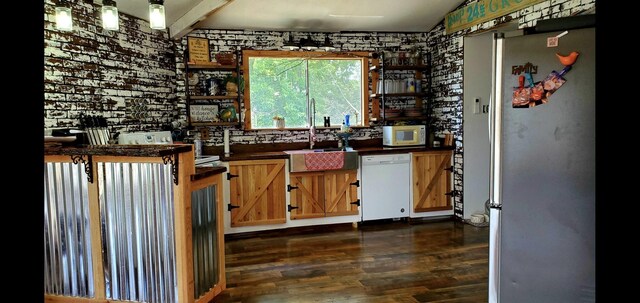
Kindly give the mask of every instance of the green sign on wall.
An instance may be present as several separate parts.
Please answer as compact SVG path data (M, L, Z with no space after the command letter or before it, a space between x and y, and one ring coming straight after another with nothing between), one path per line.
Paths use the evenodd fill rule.
M507 14L529 6L546 0L480 0L478 1L447 14L445 18L445 25L446 33L449 34L462 29L468 28L472 26Z

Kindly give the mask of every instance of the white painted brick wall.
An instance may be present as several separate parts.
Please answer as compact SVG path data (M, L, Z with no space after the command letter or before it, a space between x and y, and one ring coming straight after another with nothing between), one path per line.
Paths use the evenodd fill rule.
M44 95L45 127L80 127L78 118L81 113L92 115L101 115L107 118L112 131L133 131L147 129L159 129L162 123L167 123L173 120L177 110L173 104L175 97L175 65L172 57L166 58L167 52L173 54L173 43L165 31L151 31L146 21L120 13L120 31L114 32L103 30L98 16L100 7L89 0L71 0L75 26L73 32L60 32L55 29L53 16L55 3L51 0L44 0L44 31L45 43L44 56L45 95ZM159 105L151 112L150 117L142 121L130 121L125 118L125 100L136 97L144 97Z

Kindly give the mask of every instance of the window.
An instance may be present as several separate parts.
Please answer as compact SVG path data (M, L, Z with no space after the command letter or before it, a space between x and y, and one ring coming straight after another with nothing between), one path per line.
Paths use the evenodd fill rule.
M286 128L309 128L311 119L312 99L315 100L315 114L314 125L321 128L324 124L324 117L330 117L331 126L340 126L346 114L350 115L350 125L355 126L368 125L368 53L350 53L338 54L322 52L276 51L258 51L244 50L243 55L243 67L245 78L245 128L250 129L263 129L274 128L274 116L284 117Z

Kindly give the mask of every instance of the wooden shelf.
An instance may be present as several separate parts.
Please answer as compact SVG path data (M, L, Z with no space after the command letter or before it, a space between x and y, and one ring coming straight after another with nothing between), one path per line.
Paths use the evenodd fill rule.
M197 95L193 96L189 96L189 99L194 100L235 100L239 97L237 96L210 96Z
M236 126L240 123L238 122L192 122L191 125L196 126Z
M425 116L410 117L406 116L401 116L399 117L387 117L383 120L390 121L401 121L406 120L404 121L411 120L427 120L427 117Z
M389 70L416 70L414 71L425 70L429 68L429 66L427 65L386 65L388 66L384 66L384 69L388 71ZM383 67L379 65L374 66L370 67L370 71L377 71L383 69Z
M419 93L415 93L408 92L410 93L385 93L384 95L387 97L426 97L426 93L421 92ZM382 97L383 94L373 94L369 96L372 98L378 98Z
M220 70L235 71L237 67L236 65L221 65L201 64L187 64L188 69L201 69Z

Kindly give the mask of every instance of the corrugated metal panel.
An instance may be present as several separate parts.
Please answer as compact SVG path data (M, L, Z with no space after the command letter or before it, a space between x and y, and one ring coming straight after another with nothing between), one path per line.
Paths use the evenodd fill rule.
M120 300L141 301L153 303L177 303L177 289L174 232L173 189L171 165L148 163L98 163L98 171L104 256L106 292L109 299Z
M195 298L199 298L201 296L218 283L218 246L216 212L217 203L216 198L216 186L210 186L193 192L191 196L193 253L194 262Z
M89 205L87 176L84 170L84 165L69 163L44 163L44 185L45 189L44 202L44 292L47 294L82 297L94 297L92 260L91 255L91 244L89 220Z

